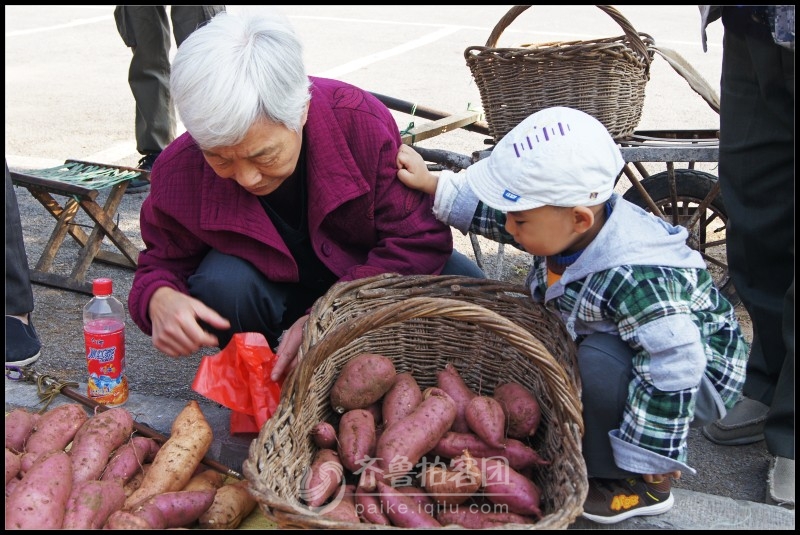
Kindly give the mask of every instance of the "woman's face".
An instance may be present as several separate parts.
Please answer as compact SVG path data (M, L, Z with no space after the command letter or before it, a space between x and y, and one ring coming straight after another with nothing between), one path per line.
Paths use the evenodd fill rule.
M217 147L202 151L207 162L220 177L233 180L246 190L256 196L263 196L274 192L296 169L301 150L302 136L282 125L262 120L252 126L241 143L231 146Z

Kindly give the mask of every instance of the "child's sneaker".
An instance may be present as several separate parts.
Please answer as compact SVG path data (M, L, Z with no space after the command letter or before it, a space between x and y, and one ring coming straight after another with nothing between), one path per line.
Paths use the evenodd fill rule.
M589 489L584 506L583 517L601 524L612 524L636 516L661 514L671 509L674 503L674 499L671 493L671 481L668 477L659 483L647 484L641 477L624 479L611 479L589 478Z

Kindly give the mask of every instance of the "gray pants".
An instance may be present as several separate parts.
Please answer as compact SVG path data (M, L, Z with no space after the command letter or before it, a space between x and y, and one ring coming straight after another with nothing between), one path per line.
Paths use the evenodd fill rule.
M176 116L171 101L169 82L171 69L169 55L171 47L170 27L165 6L116 6L114 14L118 30L125 44L132 49L133 55L130 65L128 81L136 103L135 129L138 152L142 154L159 153L176 137ZM170 14L176 45L180 45L194 30L220 12L225 11L225 6L171 6Z
M586 337L578 348L578 363L582 384L582 397L585 432L583 439L582 449L589 477L620 479L637 475L616 467L608 432L619 428L627 398L628 386L632 376L633 349L618 336L603 334L594 334ZM703 376L695 406L695 417L690 426L700 427L723 416L721 398L707 378Z

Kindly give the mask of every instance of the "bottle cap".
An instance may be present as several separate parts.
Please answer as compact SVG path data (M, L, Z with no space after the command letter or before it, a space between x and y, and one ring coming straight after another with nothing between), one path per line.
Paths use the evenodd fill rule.
M92 289L94 296L104 296L111 295L113 288L113 283L112 279L108 278L97 278L93 280Z

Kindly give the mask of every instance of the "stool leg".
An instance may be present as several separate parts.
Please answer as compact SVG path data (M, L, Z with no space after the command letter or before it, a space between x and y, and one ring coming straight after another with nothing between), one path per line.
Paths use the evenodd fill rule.
M113 241L119 247L119 237L122 233L118 229L111 216L117 209L122 199L127 183L123 183L113 186L102 209L94 200L81 200L81 206L95 223L94 227L86 244L79 254L78 261L74 267L70 277L79 282L83 282L87 271L92 262L98 254L103 238L108 235L109 237L116 236ZM135 264L135 259L129 259Z
M57 223L35 267L35 271L42 272L48 272L51 268L55 257L64 240L73 220L77 213L80 206L78 202L73 199L69 199L65 205L64 209L59 211L57 219Z

